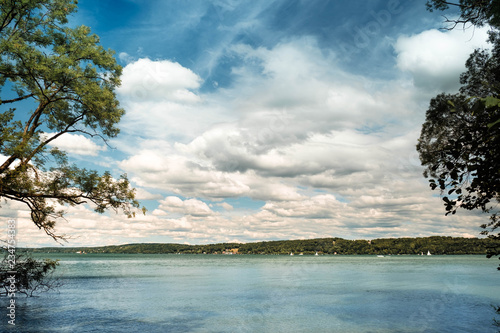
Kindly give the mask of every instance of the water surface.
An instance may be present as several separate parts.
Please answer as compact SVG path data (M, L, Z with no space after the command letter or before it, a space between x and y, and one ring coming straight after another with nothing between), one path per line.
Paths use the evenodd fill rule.
M8 332L258 332L498 332L491 324L495 315L491 305L500 303L500 273L496 269L497 262L482 256L392 256L381 258L374 256L319 256L185 255L155 255L53 254L50 258L61 258L58 273L65 282L59 293L45 294L37 298L18 298L16 313L16 328L9 327L6 319L0 328Z

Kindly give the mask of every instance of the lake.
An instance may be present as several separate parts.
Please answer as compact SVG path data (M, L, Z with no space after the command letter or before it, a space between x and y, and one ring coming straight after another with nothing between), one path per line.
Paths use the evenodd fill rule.
M441 332L498 332L492 325L495 316L492 305L500 305L500 273L496 269L499 260L476 256L332 256L187 255L50 254L38 256L62 259L57 271L65 283L58 293L43 294L35 298L17 297L16 327L7 324L6 298L2 298L3 322L0 327L5 332L162 332Z

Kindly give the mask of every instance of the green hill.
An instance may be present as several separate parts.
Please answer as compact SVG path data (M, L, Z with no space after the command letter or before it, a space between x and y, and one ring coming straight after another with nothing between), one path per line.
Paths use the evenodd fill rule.
M468 238L437 236L418 238L393 238L368 240L348 240L340 238L329 238L298 240L290 240L244 243L223 243L204 245L192 245L165 243L148 243L95 247L60 247L30 248L29 251L35 253L74 253L79 251L87 253L118 253L167 254L172 253L195 254L221 254L227 250L233 249L232 253L245 254L285 254L294 253L313 254L317 253L322 254L380 254L387 255L418 254L430 252L438 255L445 254L449 255L466 254L486 254L492 250L500 248L500 241L489 239Z

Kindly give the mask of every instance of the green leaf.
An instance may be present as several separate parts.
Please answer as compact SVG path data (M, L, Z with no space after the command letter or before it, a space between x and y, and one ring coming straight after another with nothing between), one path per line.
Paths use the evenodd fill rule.
M448 99L447 104L453 108L449 111L453 113L456 112L456 108L454 103L452 102L454 101L449 100Z
M486 98L482 99L484 101L486 109L487 108L497 107L500 106L500 99L496 98L492 96L487 96Z

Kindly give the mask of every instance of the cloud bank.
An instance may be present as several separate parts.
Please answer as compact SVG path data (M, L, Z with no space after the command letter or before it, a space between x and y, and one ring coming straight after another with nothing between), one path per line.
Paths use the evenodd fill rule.
M331 27L332 40L327 40L320 24L298 31L308 20L294 21L296 26L285 29L282 21L271 23L263 10L277 10L281 6L264 3L241 12L238 2L225 4L219 11L211 11L210 6L191 8L189 20L176 28L182 36L192 29L212 29L218 38L209 46L192 49L192 57L180 59L122 52L119 58L126 62L117 96L127 112L120 125L122 132L112 143L117 150L110 163L118 172L126 172L149 208L149 214L128 220L113 214L97 215L85 206L67 208L70 223L61 222L57 231L77 236L73 244L94 245L149 241L203 243L325 237L365 238L443 235L476 236L483 217L470 213L446 217L441 202L428 187L415 148L430 97L444 90L455 91L466 59L473 48L485 46L486 31L478 28L472 34L459 31L443 32L433 29L415 30L411 33L386 35L390 29L389 22L372 35L366 50L378 42L377 56L354 68L348 67L340 46L350 40ZM71 151L79 146L81 154L105 156L108 152L81 139L76 145L73 136L57 142ZM45 244L29 226L25 210L18 217L30 242ZM365 27L375 19L372 14L354 26ZM403 4L391 2L392 6L403 12ZM368 13L389 9L369 7ZM399 22L395 14L389 18L392 25ZM230 14L244 17L232 21ZM373 73L387 73L392 75L381 77ZM359 68L373 68L364 74ZM304 5L310 14L315 8ZM382 60L380 54L391 55Z

